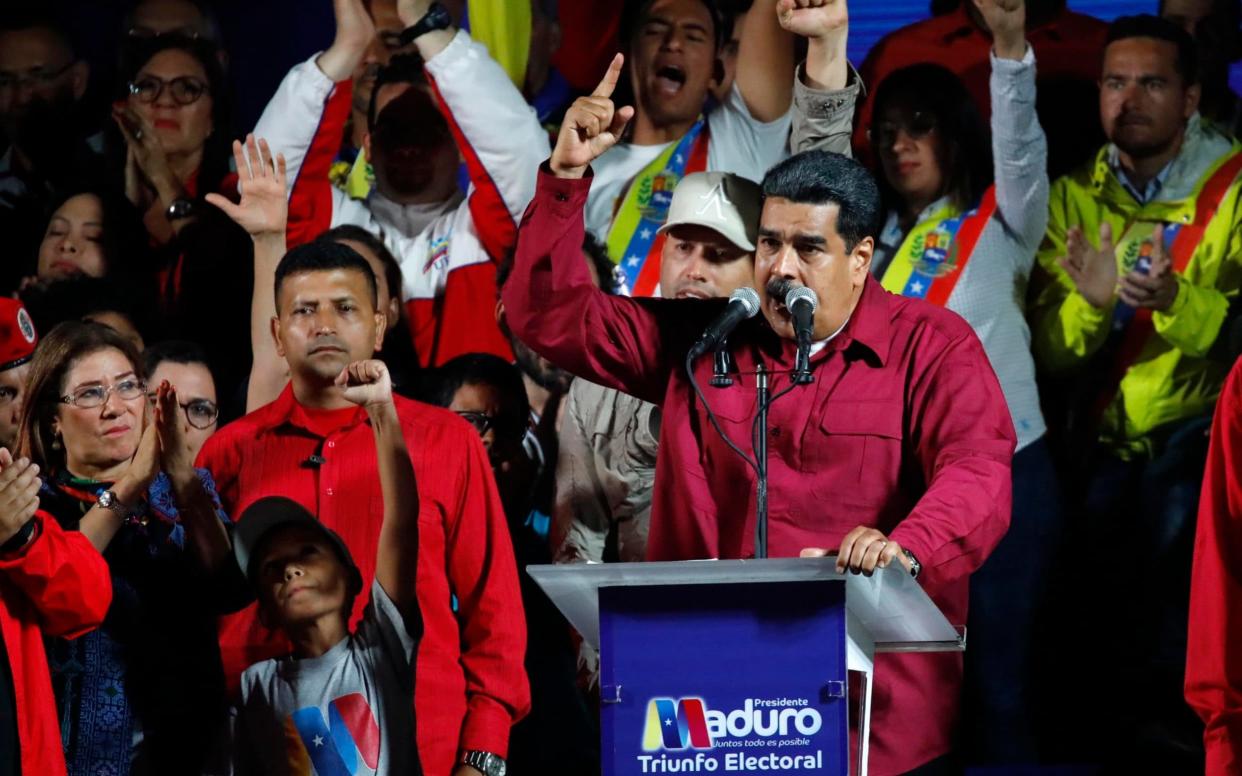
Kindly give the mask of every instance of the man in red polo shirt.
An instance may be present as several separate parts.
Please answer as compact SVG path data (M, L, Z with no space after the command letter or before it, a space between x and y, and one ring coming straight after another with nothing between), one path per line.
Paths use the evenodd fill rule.
M1065 0L1027 0L1027 38L1039 63L1037 94L1056 98L1039 108L1040 121L1048 137L1050 177L1054 178L1090 156L1104 141L1097 114L1096 85L1108 26L1102 21L1067 9ZM974 3L967 0L950 12L903 27L885 36L870 51L859 71L868 93L860 108L853 142L856 155L870 162L869 131L875 94L881 82L893 71L913 64L930 62L943 66L961 78L986 119L990 114L990 53L993 43L988 27Z
M418 479L420 502L417 594L426 631L415 656L415 700L418 750L424 774L494 775L503 764L510 727L529 707L529 689L523 666L526 633L513 553L502 509L483 446L473 428L450 412L395 396L396 407ZM238 516L257 498L280 494L299 502L344 539L364 575L364 590L370 589L383 510L373 439L364 410L345 400L335 380L349 362L371 358L382 342L384 316L376 310L376 280L368 265L355 251L339 243L318 241L290 250L275 271L276 315L271 326L278 353L288 361L292 380L278 399L220 430L205 445L198 462L212 472L227 513ZM234 686L241 669L288 651L288 644L260 625L253 606L221 622L221 653L227 675ZM369 597L364 594L355 602L351 628L358 622Z

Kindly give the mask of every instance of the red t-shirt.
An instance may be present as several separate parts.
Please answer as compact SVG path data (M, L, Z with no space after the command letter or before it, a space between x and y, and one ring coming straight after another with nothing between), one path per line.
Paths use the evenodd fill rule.
M417 479L420 500L417 593L425 630L416 655L415 708L419 756L425 774L449 774L459 750L476 749L506 755L510 727L528 711L531 696L523 665L526 629L511 541L486 454L476 431L451 412L398 397L394 399ZM373 433L362 408L320 412L300 406L288 385L277 400L226 426L207 441L197 464L210 470L227 513L235 519L257 498L279 494L299 502L343 538L363 576L364 592L355 603L351 627L357 623L369 598L383 512ZM235 688L241 671L253 663L289 652L284 638L260 626L253 606L221 620L221 654L229 684ZM317 453L323 460L316 465L309 460Z

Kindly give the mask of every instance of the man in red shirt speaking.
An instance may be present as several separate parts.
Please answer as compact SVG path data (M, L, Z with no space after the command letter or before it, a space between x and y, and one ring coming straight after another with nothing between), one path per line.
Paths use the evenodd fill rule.
M756 407L755 371L769 371L773 396L789 388L797 353L794 322L783 303L787 289L805 287L816 299L809 366L813 380L774 402L769 420L770 523L768 541L771 556L796 556L809 548L839 548L838 567L866 573L896 562L916 576L953 624L965 623L969 574L979 567L1007 529L1011 504L1010 465L1016 441L1006 404L981 345L969 325L951 311L886 293L868 272L880 213L879 189L863 167L841 155L808 151L779 164L765 176L753 278L762 315L744 322L728 337L736 373L729 388L711 388L712 358L699 358L692 369L723 431L735 440L748 440ZM682 366L699 333L725 308L725 300L654 300L607 296L594 287L580 256L584 206L591 183L590 162L616 142L634 110L615 107L610 97L622 64L619 55L598 89L572 106L521 227L515 267L503 293L509 324L516 335L561 368L660 405L663 417L647 557L653 560L748 557L754 554L754 474L714 429ZM882 655L877 662L870 772L882 776L906 771L950 754L961 676L959 654Z
M394 396L395 407L415 471L419 493L419 545L416 592L425 631L414 660L417 752L424 773L468 776L499 771L511 727L529 708L529 689L523 665L526 632L513 552L504 515L484 449L475 429L448 411ZM365 260L346 245L317 240L292 250L281 261L275 274L276 316L271 325L279 354L287 360L292 380L276 400L218 431L203 448L198 463L212 472L227 514L240 515L259 497L281 495L296 501L342 538L361 568L364 592L370 590L384 510L373 436L365 409L347 401L337 379L349 362L370 359L383 341L385 315L376 310L377 280ZM231 683L252 663L290 652L288 642L259 623L254 606L221 621L221 655ZM355 628L370 597L365 593L356 599L350 625Z

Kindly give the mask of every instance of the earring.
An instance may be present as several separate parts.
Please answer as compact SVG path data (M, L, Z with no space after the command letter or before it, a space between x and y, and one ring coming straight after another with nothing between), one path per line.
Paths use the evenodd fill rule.
M60 435L58 433L54 433L52 442L51 443L51 449L54 450L59 451L62 447Z

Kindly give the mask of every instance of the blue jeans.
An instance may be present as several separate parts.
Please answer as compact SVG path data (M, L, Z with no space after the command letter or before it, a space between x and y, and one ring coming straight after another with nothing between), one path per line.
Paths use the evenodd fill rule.
M971 576L965 669L963 728L969 761L981 763L1029 763L1038 760L1032 705L1032 664L1037 616L1045 599L1049 566L1062 530L1063 511L1060 490L1047 443L1041 438L1015 454L1013 461L1013 508L1009 530L981 568Z

